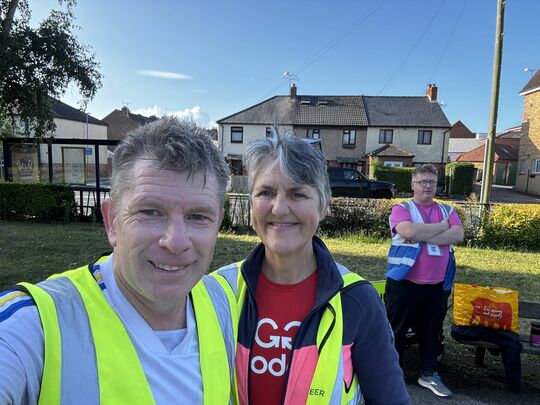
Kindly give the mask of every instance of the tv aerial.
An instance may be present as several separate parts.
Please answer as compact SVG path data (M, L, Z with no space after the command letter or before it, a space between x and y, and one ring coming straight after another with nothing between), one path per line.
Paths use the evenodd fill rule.
M288 80L289 88L291 87L293 81L297 81L299 80L299 76L297 74L293 74L288 71L285 71L280 78Z

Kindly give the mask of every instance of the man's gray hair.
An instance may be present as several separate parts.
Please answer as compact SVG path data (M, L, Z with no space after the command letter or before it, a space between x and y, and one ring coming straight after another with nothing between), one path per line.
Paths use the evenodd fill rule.
M412 173L412 177L413 179L419 174L430 173L436 175L434 176L438 176L438 172L435 166L431 164L424 164L422 165L416 166Z
M326 207L331 198L331 192L326 161L321 150L302 139L296 137L291 130L282 134L275 126L272 130L272 137L255 141L246 148L244 155L244 161L248 174L248 188L250 197L252 197L254 181L259 174L260 166L266 166L266 172L272 170L275 166L279 166L281 172L293 183L297 185L307 185L313 187L318 192L320 208Z
M180 120L173 117L167 117L140 127L130 132L126 137L117 147L114 153L112 167L111 190L111 198L115 206L120 202L125 192L130 186L133 179L132 169L138 160L155 160L157 165L162 169L171 170L191 176L198 174L203 174L205 183L209 175L215 175L218 186L218 197L222 204L228 181L228 167L223 157L211 140L204 129L199 127L193 122Z

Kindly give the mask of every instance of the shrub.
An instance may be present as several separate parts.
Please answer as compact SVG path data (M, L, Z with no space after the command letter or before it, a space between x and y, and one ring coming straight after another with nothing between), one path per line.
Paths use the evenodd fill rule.
M0 183L0 218L33 218L41 220L62 220L67 222L74 216L76 207L74 193L72 189L67 185L32 183L26 184L10 182Z
M333 198L330 207L329 213L321 223L321 231L329 235L336 235L359 232L378 238L389 237L388 218L394 201L383 199L363 199L341 198Z
M502 204L493 206L486 222L481 239L481 244L485 246L533 250L538 250L540 247L540 206L536 204Z
M453 162L447 164L445 168L445 176L446 190L449 195L460 195L467 196L471 194L473 190L475 169L473 163L467 163Z
M378 180L383 181L387 181L392 183L396 185L397 192L406 192L411 191L410 185L413 168L404 168L390 167L376 166L373 171L373 177Z

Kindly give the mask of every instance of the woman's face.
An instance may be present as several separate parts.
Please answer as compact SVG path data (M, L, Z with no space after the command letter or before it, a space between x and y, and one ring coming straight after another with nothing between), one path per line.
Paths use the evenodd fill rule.
M309 254L312 250L312 237L315 233L320 221L324 218L327 206L322 209L319 205L319 196L316 189L310 186L294 184L284 176L278 166L267 172L268 162L260 167L253 183L252 204L253 227L269 253L281 256L295 255L305 253Z

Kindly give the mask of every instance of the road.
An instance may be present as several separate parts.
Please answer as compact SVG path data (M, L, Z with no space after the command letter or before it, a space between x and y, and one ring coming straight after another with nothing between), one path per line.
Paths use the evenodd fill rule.
M519 192L515 190L510 186L506 186L492 185L491 201L494 203L503 203L540 204L540 196L536 196ZM479 199L480 195L481 186L479 182L475 186L474 190Z

